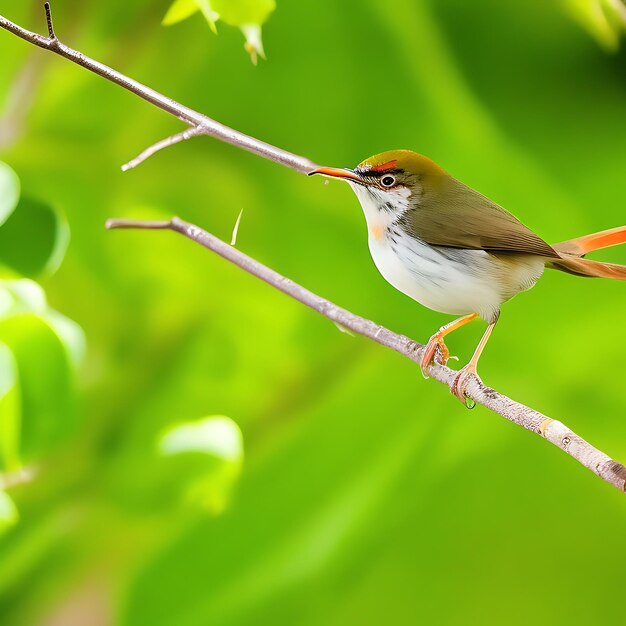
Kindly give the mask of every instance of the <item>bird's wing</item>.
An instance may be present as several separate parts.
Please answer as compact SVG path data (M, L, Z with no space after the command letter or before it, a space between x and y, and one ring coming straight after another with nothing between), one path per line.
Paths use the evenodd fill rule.
M560 255L549 245L507 211L481 194L452 177L438 180L436 187L425 188L413 210L406 217L409 226L418 237L428 244L467 249L481 249L492 252L533 254L557 259Z

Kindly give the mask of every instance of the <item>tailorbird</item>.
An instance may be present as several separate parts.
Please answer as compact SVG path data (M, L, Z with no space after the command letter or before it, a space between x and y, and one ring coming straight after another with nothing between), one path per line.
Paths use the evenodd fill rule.
M465 389L471 376L477 376L477 363L499 317L501 304L535 285L546 267L585 277L601 277L626 280L626 266L583 259L584 255L592 251L626 242L626 226L616 228L550 245L503 208L450 175L428 157L407 150L385 152L367 159L353 169L322 167L310 172L346 180L356 193L366 217L371 255L382 276L397 289L426 307L439 312L462 316L440 328L427 343L420 365L425 376L433 359L445 366L450 356L443 337L480 316L486 321L488 326L468 364L458 372L451 389L458 399L465 403Z

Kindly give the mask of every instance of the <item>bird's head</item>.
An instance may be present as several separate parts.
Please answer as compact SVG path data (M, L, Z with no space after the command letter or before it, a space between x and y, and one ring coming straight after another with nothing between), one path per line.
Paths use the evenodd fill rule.
M353 169L321 167L309 173L342 179L349 183L354 190L368 218L375 212L385 213L397 220L409 209L418 205L426 192L436 188L439 181L447 177L447 173L429 158L408 150L395 150L381 153L365 160Z

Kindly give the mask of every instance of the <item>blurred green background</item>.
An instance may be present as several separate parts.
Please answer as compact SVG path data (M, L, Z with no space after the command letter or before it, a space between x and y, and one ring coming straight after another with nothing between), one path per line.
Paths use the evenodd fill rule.
M363 339L341 334L332 323L171 232L105 232L105 218L183 216L227 240L243 207L237 247L337 303L423 342L448 318L420 307L385 283L369 258L361 209L347 186L310 179L205 137L171 148L126 175L118 167L149 144L182 128L174 119L96 76L0 31L0 158L19 175L23 200L0 232L0 259L5 265L0 333L0 455L9 478L23 465L33 472L25 484L6 488L0 552L0 622L4 626L105 626L467 624L620 623L623 619L626 498L555 448L482 408L468 412L439 384L424 381L414 363ZM221 122L327 165L350 166L383 149L408 148L427 154L456 176L507 207L551 243L626 223L626 55L588 19L596 2L527 0L280 1L263 30L267 60L251 65L238 30L220 23L216 37L199 14L167 29L161 25L169 0L54 0L57 33L65 42ZM626 460L625 284L548 272L534 289L508 304L480 365L485 382L568 425L614 458ZM158 450L168 428L221 414L212 449L168 457ZM0 0L0 14L39 32L46 32L40 2ZM450 338L452 353L467 361L484 327L478 323ZM624 247L603 252L601 259L626 262Z

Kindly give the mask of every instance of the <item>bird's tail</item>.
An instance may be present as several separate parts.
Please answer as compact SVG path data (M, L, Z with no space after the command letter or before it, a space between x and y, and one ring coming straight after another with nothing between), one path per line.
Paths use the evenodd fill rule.
M587 253L626 242L626 226L622 226L559 243L552 246L559 254L560 259L548 262L550 266L556 269L581 276L590 277L602 277L622 280L626 280L626 266L617 264L589 260L583 258Z

